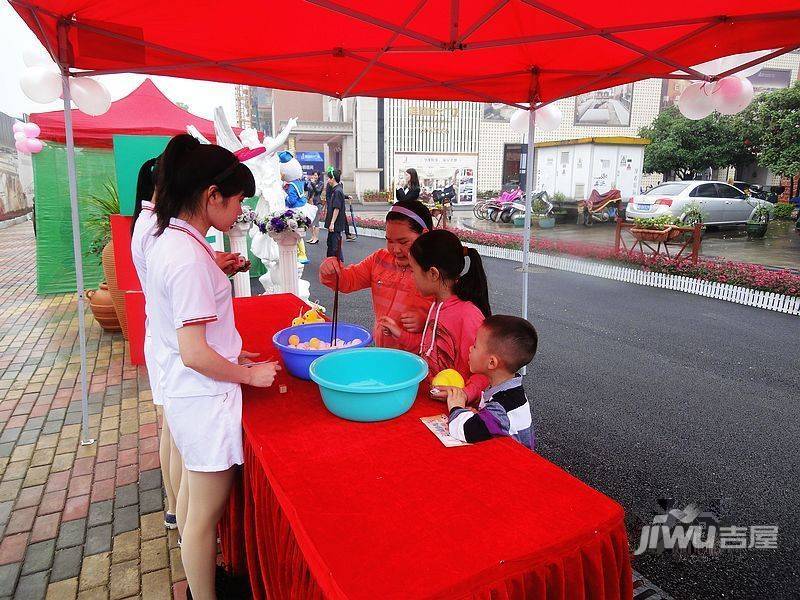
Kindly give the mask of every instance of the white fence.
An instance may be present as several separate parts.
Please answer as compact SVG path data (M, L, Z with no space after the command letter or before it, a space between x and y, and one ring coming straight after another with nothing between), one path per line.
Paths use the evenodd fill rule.
M641 285L656 287L698 295L764 309L796 315L800 315L800 297L767 292L721 283L713 282L682 276L645 271L638 269L602 263L561 255L549 255L531 252L529 264L544 267ZM519 250L472 244L466 244L476 249L482 256L521 262L523 252ZM363 228L358 229L360 236L384 238L385 231Z

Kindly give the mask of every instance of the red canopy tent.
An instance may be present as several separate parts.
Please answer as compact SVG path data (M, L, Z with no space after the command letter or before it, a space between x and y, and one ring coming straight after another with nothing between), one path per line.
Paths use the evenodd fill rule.
M387 3L370 0L284 0L276 3L233 0L223 3L176 0L167 4L126 0L8 0L62 68L65 107L70 107L68 77L118 73L146 73L321 93L336 97L359 96L500 102L524 108L526 102L535 108L558 99L627 82L656 77L713 81L800 47L800 0L719 0L627 3L623 6L585 0L396 0ZM766 55L712 76L698 72L691 65L738 53L778 48ZM527 314L528 257L530 232L526 226L523 256L523 317ZM74 182L74 161L68 152L68 169L72 175L73 237L78 240L77 191ZM83 310L80 251L76 244L79 310ZM70 110L65 110L67 147L72 148ZM533 141L535 111L530 111L528 140ZM527 168L527 189L533 189L533 168ZM527 165L533 165L533 143L528 144ZM80 318L82 355L85 351L83 322ZM526 223L530 222L530 200L527 196Z
M90 116L76 109L71 110L75 145L84 147L109 148L113 146L113 134L143 135L158 135L171 136L186 132L186 127L193 124L207 139L215 140L214 122L197 116L176 105L166 97L150 79L145 79L139 86L126 96L112 103L108 112L99 116ZM66 132L64 111L30 114L30 120L41 127L40 139L62 143L66 143Z

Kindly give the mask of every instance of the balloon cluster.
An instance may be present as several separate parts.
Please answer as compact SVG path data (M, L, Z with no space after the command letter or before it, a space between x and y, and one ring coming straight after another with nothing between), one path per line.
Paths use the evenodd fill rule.
M26 154L37 154L43 149L44 145L42 141L37 138L41 132L40 127L34 123L23 123L18 121L13 124L13 129L16 149L21 153Z
M761 64L740 71L735 75L724 77L713 83L697 81L691 83L681 94L677 102L679 110L685 117L694 120L702 119L712 114L715 110L721 114L728 115L736 114L748 106L754 97L754 90L752 84L748 78L761 70ZM713 60L693 68L698 71L708 75L725 72L765 55L769 50L731 56Z
M28 48L23 53L23 61L28 68L21 77L20 84L23 93L32 101L45 104L55 101L62 96L62 79L57 67L48 56L44 55L38 48ZM111 97L104 85L97 80L86 77L72 77L69 82L71 98L80 110L86 114L93 116L98 116L107 112L111 104Z
M551 131L557 129L561 123L562 119L562 112L558 107L551 103L534 111L536 129L542 131ZM528 129L529 115L529 111L519 109L514 112L509 123L511 129L518 133L527 133Z

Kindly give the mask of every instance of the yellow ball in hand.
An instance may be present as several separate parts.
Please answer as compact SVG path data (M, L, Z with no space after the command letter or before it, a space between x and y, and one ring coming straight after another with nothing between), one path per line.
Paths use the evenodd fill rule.
M465 382L460 373L453 369L446 369L437 374L434 378L432 382L433 387L445 386L461 388L465 388Z

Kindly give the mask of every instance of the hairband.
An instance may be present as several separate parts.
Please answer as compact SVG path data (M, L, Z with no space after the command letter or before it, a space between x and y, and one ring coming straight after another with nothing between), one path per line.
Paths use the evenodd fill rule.
M219 184L233 173L239 164L251 159L262 154L267 151L265 147L260 147L254 148L244 147L232 153L235 158L235 162L228 167L215 177L211 180Z
M465 265L464 267L459 275L459 277L463 277L469 272L471 264L471 260L469 256L465 255L464 257Z
M397 213L407 217L419 224L422 228L424 230L428 229L428 226L420 216L411 210L401 206L395 205L390 209L390 213Z

